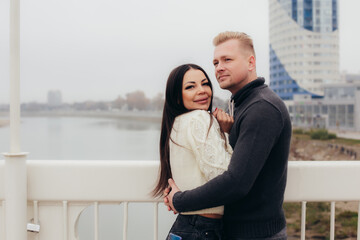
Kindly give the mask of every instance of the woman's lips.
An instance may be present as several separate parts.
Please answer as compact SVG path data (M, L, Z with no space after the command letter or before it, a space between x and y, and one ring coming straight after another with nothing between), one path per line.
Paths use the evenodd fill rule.
M194 102L202 104L204 104L208 102L208 98L201 98L203 99L195 100Z

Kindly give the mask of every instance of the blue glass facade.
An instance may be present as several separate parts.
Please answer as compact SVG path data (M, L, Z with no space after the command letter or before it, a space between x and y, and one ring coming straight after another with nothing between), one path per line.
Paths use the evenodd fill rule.
M306 94L311 95L312 98L322 98L322 96L313 94L300 87L295 80L290 77L284 66L279 59L276 54L271 45L270 46L270 80L271 78L270 84L270 88L276 93L284 100L292 100L294 94Z
M337 13L337 0L332 0L332 29L333 31L337 30L338 26Z
M304 0L303 5L303 11L304 17L303 15L304 23L303 27L308 30L312 31L313 29L313 5L312 7L313 1L311 0Z
M297 0L292 0L292 18L295 19L293 20L297 22L298 18L297 17Z
M301 1L299 6L299 0L277 0L286 10L291 18L296 22L299 22L299 19L303 19L303 22L301 26L305 29L312 31L319 31L314 28L314 10L315 12L314 4L314 0L305 0ZM329 0L327 1L331 1L332 17L331 15L332 23L332 29L330 30L334 31L337 30L338 26L337 7L337 1L339 0ZM290 5L286 4L288 3L292 3ZM299 17L299 14L303 14L301 15Z

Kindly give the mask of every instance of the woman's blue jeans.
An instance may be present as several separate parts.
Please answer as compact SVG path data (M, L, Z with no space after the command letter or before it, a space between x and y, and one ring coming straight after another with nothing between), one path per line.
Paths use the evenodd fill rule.
M170 231L166 239L171 240L170 233L180 236L184 240L221 240L222 230L222 219L214 219L203 217L199 215L183 215L179 214Z

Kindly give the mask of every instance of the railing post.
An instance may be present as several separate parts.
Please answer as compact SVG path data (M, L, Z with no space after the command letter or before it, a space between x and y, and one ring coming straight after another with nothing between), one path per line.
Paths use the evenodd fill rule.
M123 240L127 240L128 223L128 202L124 202L124 207L123 222Z
M154 205L154 240L158 240L158 202L155 202Z
M306 201L302 201L302 206L301 223L301 240L305 240L306 230L306 203L307 203Z
M94 204L94 239L97 240L99 239L99 204L100 203L96 202Z
M67 201L63 201L63 240L68 240L68 203Z
M27 240L27 231L26 227L27 221L27 178L26 159L27 153L20 152L20 0L10 0L10 37L9 41L10 57L9 55L10 67L9 71L10 77L10 153L4 153L5 159L5 222L6 240Z
M335 238L335 202L331 202L331 206L330 223L330 240L334 240Z
M358 211L358 220L357 235L357 240L360 240L360 202L359 200Z

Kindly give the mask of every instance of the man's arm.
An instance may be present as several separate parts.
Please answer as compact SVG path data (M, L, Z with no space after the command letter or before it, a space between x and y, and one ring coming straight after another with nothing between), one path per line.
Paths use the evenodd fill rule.
M183 192L169 193L173 196L172 203L177 212L193 211L217 206L227 204L242 198L249 192L279 136L283 127L283 120L280 112L271 105L263 100L250 106L236 124L240 124L240 131L228 169L222 174L211 180L207 183L195 189Z

